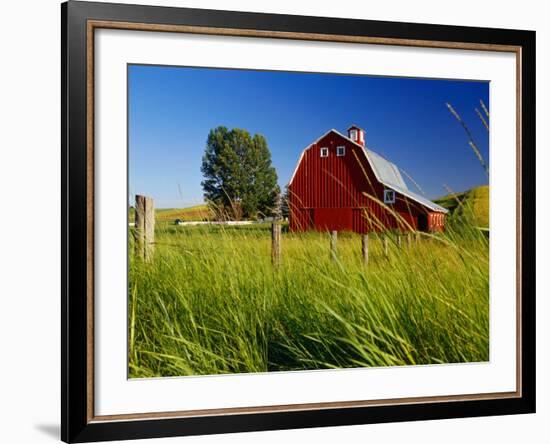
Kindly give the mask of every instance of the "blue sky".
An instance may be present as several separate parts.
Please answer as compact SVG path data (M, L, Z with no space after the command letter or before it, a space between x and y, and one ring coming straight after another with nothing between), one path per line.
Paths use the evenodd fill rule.
M209 130L221 125L246 129L252 134L261 133L266 137L282 189L289 180L302 150L332 127L344 133L351 123L365 129L367 146L390 160L409 173L420 185L430 199L447 194L444 185L455 191L462 191L489 181L469 146L463 129L446 108L445 102L450 102L470 128L484 158L488 162L489 137L475 112L480 99L489 106L489 84L485 82L380 77L346 75L130 65L128 69L129 107L129 196L132 203L135 193L154 197L158 208L186 207L203 201L201 183L201 161Z

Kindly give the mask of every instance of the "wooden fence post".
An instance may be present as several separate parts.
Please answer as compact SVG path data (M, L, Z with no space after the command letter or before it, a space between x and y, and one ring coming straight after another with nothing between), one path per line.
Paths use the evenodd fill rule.
M363 234L361 240L362 238L362 256L363 262L365 265L368 264L368 254L369 256L368 247L368 234Z
M152 258L154 248L155 226L155 221L154 200L149 197L138 195L136 195L135 202L135 225L136 237L135 250L136 256L146 261L150 261Z
M383 238L384 252L384 253L387 258L389 254L388 245L388 236L386 235L385 234Z
M411 246L411 242L412 242L411 238L411 234L409 232L407 235L407 245L409 249Z
M334 230L330 232L330 250L331 258L332 260L336 260L337 254L337 231Z
M397 244L400 249L402 245L402 238L401 234L397 234Z
M281 224L277 222L272 222L272 232L271 230L272 237L272 264L276 267L280 265L281 261L281 228L282 228Z

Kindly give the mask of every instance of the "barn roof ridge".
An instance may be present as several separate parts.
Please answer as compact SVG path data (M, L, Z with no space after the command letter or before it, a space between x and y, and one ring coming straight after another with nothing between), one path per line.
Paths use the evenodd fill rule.
M291 185L306 151L325 137L332 132L336 134L360 148L372 169L377 180L385 186L394 190L437 212L448 213L448 210L441 206L436 204L430 200L408 189L408 188L401 175L398 167L393 163L369 148L360 144L341 133L337 130L332 128L303 149L288 185ZM374 159L375 155L377 159Z

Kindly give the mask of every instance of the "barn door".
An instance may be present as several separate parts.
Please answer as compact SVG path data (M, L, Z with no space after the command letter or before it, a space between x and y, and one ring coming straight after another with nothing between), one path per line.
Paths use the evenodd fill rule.
M317 230L321 230L352 231L352 208L314 208L314 225Z
M418 215L418 230L420 231L427 232L428 230L428 218L427 214L423 214L423 213Z

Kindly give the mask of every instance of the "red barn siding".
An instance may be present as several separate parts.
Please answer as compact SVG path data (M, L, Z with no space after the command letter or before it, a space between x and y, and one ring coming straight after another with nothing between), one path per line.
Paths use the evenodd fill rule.
M295 231L304 231L309 229L328 230L349 230L361 233L391 229L406 231L419 229L419 215L425 216L427 230L442 230L444 226L444 217L443 213L431 212L422 205L396 192L396 203L389 205L383 205L383 192L385 187L377 181L376 177L360 147L335 132L331 132L304 151L289 188L289 196L290 230ZM337 146L345 146L345 156L337 156L336 150ZM329 157L320 157L320 150L323 146L329 149Z
M442 213L433 212L429 214L429 230L432 231L444 231L444 227L445 215Z
M297 208L291 205L289 208L289 223L291 231L306 231L313 228L313 224L312 209L303 209Z
M352 208L315 208L313 211L313 222L316 228L323 230L350 231L353 229Z

